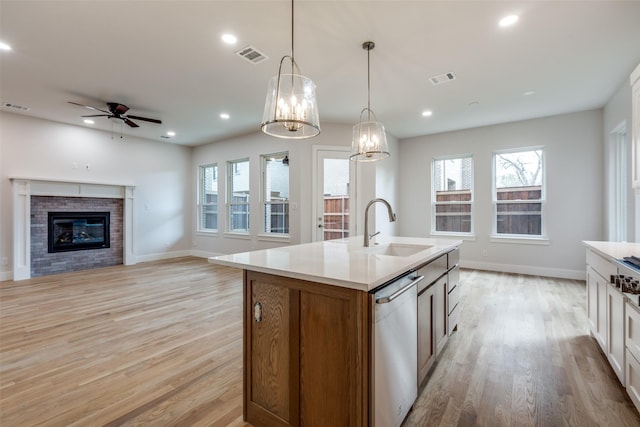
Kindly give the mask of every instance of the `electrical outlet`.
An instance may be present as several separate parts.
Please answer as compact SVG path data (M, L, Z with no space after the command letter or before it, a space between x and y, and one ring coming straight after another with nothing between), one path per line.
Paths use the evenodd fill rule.
M482 251L482 255L483 257L487 257L488 256L488 252L487 249L483 249Z
M1 257L0 260L0 266L7 266L8 264L8 258L6 257Z

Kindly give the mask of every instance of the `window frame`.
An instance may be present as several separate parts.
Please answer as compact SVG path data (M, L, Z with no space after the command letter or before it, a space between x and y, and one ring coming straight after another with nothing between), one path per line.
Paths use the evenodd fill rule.
M466 238L475 238L475 196L475 185L474 158L473 154L467 153L461 154L433 157L431 164L431 234L438 236L456 236ZM438 202L435 175L437 161L442 161L460 159L466 159L471 158L471 169L470 173L471 179L469 190L472 198L468 201L460 201ZM436 229L437 225L437 205L470 205L470 210L469 214L470 218L470 231L466 232L452 231L441 231Z
M197 189L198 187L197 200L197 232L202 233L217 233L219 230L219 206L220 202L219 195L219 179L218 181L219 174L217 162L203 164L198 167L198 182ZM205 186L203 182L206 169L212 167L214 168L214 180L216 183L215 187L216 201L215 203L210 202L206 202ZM216 228L208 228L204 226L203 219L205 214L215 214L216 218ZM215 211L211 212L205 212L206 206L215 206Z
M528 146L515 148L495 150L492 153L492 233L489 239L494 242L507 241L516 243L537 244L549 244L549 239L547 234L546 203L547 205L546 160L546 150L545 146ZM541 161L542 165L541 178L541 194L540 199L530 200L508 200L500 201L497 199L496 164L496 159L498 155L537 151L541 150ZM498 205L503 204L530 204L533 203L540 203L540 207L541 227L539 235L527 234L503 233L498 233L497 229L498 215Z
M287 232L280 232L268 231L266 226L267 212L267 207L274 204L267 195L267 162L275 158L288 158L289 152L287 151L283 151L275 153L265 154L260 156L261 162L261 189L260 194L261 216L261 236L265 237L288 238L290 235L290 200L289 196L284 202L277 202L286 206L285 209L286 211L284 215ZM290 173L288 172L287 175L287 186L290 191ZM289 170L287 166L287 172Z
M226 233L241 235L250 235L250 227L250 171L251 165L249 157L247 157L239 159L227 161L227 172L226 176L227 180L226 203L227 207L226 211L227 215L226 226L227 230ZM234 177L239 176L240 172L238 168L238 164L247 162L248 166L247 171L248 175L247 178L248 188L245 202L234 202L233 185L234 187ZM246 229L232 229L233 216L238 214L233 212L233 207L245 206L245 211L240 214L246 214Z

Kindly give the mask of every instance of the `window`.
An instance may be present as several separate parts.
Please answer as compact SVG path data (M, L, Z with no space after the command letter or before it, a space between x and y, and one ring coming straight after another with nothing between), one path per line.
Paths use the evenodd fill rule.
M199 188L198 207L199 217L198 228L202 231L217 231L218 227L218 189L217 164L200 165L199 178Z
M493 165L494 169L493 201L494 207L494 234L533 237L542 237L544 233L544 220L543 216L545 200L544 173L544 152L542 147L518 151L507 151L495 152Z
M231 232L249 233L249 159L241 159L243 160L230 161L227 166L228 174L228 230Z
M264 232L276 234L289 234L289 181L288 152L275 154L267 155L262 156L262 172L263 176L262 183L263 216Z
M627 173L627 162L626 123L623 123L610 134L609 191L609 202L607 207L608 211L609 222L608 227L609 235L607 240L614 241L626 241L627 235L627 180L629 179Z
M473 230L472 223L473 189L473 159L471 156L434 159L432 167L432 233L456 233L471 234Z

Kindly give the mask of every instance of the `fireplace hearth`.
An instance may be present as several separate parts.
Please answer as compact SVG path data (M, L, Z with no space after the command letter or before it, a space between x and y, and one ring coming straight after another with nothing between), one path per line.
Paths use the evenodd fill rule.
M48 212L48 252L51 253L95 249L110 248L110 243L109 231L110 225L110 212Z

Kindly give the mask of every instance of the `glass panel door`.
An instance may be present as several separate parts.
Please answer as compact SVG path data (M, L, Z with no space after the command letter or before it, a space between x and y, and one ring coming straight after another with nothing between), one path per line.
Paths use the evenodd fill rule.
M316 175L315 216L314 221L315 227L314 240L318 241L344 238L349 237L352 223L350 206L354 206L351 188L353 169L350 161L348 148L344 150L337 147L334 149L317 149L316 164Z

